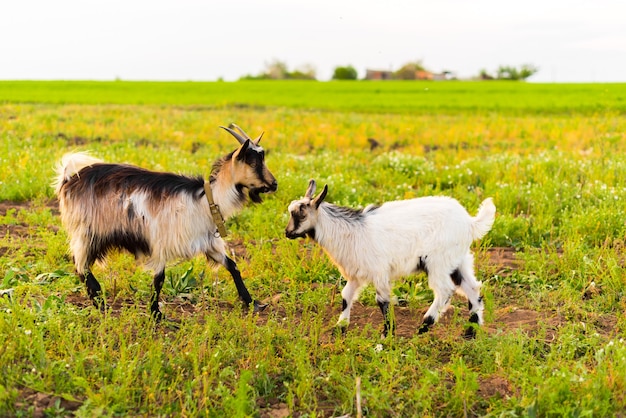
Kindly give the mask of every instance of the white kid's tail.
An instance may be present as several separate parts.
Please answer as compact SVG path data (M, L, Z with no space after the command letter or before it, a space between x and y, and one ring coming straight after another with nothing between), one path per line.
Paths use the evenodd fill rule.
M492 198L486 198L481 204L478 211L478 214L472 218L471 233L474 240L481 238L489 232L495 219L496 208L493 202Z
M75 153L67 154L63 156L61 161L56 168L57 175L52 185L55 190L55 193L58 195L63 184L71 179L71 177L79 173L84 168L98 163L102 163L102 160L95 158L84 152L79 152Z

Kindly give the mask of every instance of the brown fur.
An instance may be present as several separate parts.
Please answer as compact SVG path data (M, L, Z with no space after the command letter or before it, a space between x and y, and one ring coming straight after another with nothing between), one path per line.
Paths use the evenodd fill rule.
M109 164L82 154L73 154L65 157L59 167L55 187L59 199L62 222L70 238L70 247L78 274L87 285L90 296L94 301L101 288L89 270L96 260L102 260L111 249L118 248L127 250L143 261L147 267L155 272L155 292L151 309L154 316L159 317L158 298L163 281L166 262L180 258L187 259L203 252L208 259L224 265L233 276L241 298L248 304L252 302L234 262L227 257L224 240L216 234L216 226L210 213L209 206L204 194L204 182L202 178L150 171L129 165ZM255 202L261 202L259 194L276 190L277 182L265 165L263 148L247 140L236 150L215 162L210 177L210 185L215 201L226 220L242 209L248 197Z

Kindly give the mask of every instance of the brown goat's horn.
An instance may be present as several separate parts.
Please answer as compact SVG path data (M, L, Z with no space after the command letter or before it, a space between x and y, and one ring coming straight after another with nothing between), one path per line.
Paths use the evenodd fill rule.
M235 129L240 132L243 137L247 139L251 139L247 133L237 125L234 123L230 123L228 128Z
M244 130L234 123L229 123L229 128L238 130L244 138L249 139L256 145L258 145L264 133L264 132L260 135L254 140L253 141L250 137Z
M235 137L242 146L248 139L243 137L238 133L232 129L228 127L221 126L219 127L225 130Z

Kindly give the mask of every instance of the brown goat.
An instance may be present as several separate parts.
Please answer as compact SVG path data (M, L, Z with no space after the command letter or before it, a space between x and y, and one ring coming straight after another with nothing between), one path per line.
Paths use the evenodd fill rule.
M77 274L86 285L88 294L94 305L102 307L101 287L91 271L94 262L103 259L111 249L126 249L154 272L150 310L155 319L163 318L158 303L165 276L165 263L177 259L188 259L202 252L209 260L223 265L233 277L239 296L247 306L253 303L255 312L266 307L252 299L245 285L235 262L227 256L225 242L218 231L223 231L223 221L241 210L248 199L256 203L261 202L260 194L277 191L277 181L265 164L265 152L259 145L262 134L255 141L232 123L229 128L222 127L234 136L240 144L237 149L215 162L208 183L201 176L193 177L164 172L155 172L130 165L105 163L84 153L75 153L64 156L58 168L54 187L59 200L62 222L68 234Z

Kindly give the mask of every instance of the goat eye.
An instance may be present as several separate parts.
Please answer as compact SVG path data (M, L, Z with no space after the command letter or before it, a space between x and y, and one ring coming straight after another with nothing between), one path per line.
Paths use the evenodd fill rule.
M262 165L264 160L264 153L263 151L259 152L256 152L252 150L248 150L245 155L245 162L252 167L256 167L258 165Z
M255 156L248 154L246 154L245 159L245 163L252 167L254 167L256 164L256 160Z

